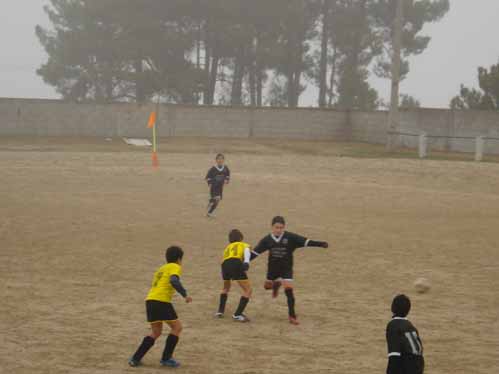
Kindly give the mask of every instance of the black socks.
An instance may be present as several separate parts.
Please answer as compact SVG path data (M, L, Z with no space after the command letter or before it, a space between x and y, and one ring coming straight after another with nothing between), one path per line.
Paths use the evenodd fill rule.
M146 336L133 356L132 359L137 362L140 362L141 360L144 356L151 348L154 344L155 343L155 339L150 336Z
M140 362L145 355L152 347L155 343L155 339L149 336L145 336L141 344L133 356L132 359L137 362ZM173 334L169 334L166 340L165 347L163 353L162 360L169 360L172 356L179 339L179 337Z
M218 312L223 314L225 312L225 308L228 297L228 295L223 293L221 294L220 295L220 300Z
M217 199L211 199L209 205L208 213L211 214L214 212L217 207L219 203L219 200Z
M234 314L236 316L242 315L249 301L249 298L242 296L241 296L238 308Z
M178 342L179 338L178 336L171 334L169 334L166 340L165 347L163 352L162 359L164 361L171 359L173 355L173 353Z
M292 288L286 288L285 290L286 298L287 296L288 310L289 316L293 318L296 318L295 307L295 300Z

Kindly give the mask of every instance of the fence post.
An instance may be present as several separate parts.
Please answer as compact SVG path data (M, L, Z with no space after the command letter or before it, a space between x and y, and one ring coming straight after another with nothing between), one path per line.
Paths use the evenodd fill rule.
M484 146L485 140L483 136L479 136L477 137L476 138L475 158L476 159L474 160L478 162L483 161L484 150Z
M426 158L428 154L428 150L427 137L426 133L424 133L419 136L419 158L424 159L422 158Z

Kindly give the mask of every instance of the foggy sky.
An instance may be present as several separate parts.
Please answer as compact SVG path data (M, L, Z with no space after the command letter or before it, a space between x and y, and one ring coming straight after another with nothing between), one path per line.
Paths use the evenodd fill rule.
M427 26L424 31L433 37L429 47L422 55L411 58L411 70L408 77L401 85L401 92L412 95L421 101L422 105L428 107L447 107L451 98L458 93L460 84L477 87L477 66L488 66L499 61L499 44L496 39L499 34L499 23L497 19L499 12L499 0L450 0L451 10L441 22ZM41 78L36 75L36 69L46 60L46 56L35 35L34 30L36 24L48 25L48 21L41 7L48 2L44 0L1 0L0 9L0 44L2 48L0 59L0 97L53 98L57 97L53 88L44 84ZM315 105L317 101L317 93L315 88L308 88L299 103L304 106ZM372 77L371 82L379 91L383 98L389 98L389 82Z

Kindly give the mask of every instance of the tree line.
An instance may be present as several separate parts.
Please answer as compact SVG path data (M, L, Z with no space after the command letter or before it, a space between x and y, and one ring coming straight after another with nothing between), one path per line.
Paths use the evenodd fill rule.
M477 72L479 89L471 88L461 85L459 94L452 99L450 105L451 109L468 110L472 109L477 110L499 110L499 62L487 68L483 67L478 67Z
M66 100L78 102L90 101L99 102L132 101L143 103L158 97L167 102L211 105L215 104L296 107L307 86L317 86L317 106L342 109L375 110L381 103L378 93L368 82L370 74L390 79L393 24L397 0L111 0L52 0L44 9L51 23L49 28L37 26L36 33L49 58L38 70L38 74ZM430 43L430 37L422 32L425 24L438 21L449 11L449 0L404 0L402 76L406 76L410 69L408 57L422 53ZM401 100L408 105L418 105L418 101L406 95Z

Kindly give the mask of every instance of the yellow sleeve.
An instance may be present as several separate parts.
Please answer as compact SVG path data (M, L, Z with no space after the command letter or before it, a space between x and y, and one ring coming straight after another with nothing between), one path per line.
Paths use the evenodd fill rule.
M179 277L181 276L182 272L181 266L177 264L172 264L175 265L171 267L170 274L170 278L173 275L177 275Z

